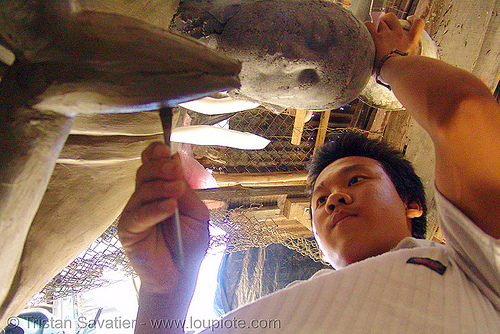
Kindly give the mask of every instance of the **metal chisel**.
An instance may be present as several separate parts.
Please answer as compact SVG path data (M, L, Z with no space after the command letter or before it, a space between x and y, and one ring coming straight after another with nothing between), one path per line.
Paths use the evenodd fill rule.
M184 255L180 222L179 211L177 207L172 218L172 224L169 224L168 220L163 222L162 223L165 241L167 246L171 243L167 239L168 235L174 235L174 242L173 246L170 250L179 269L182 269L184 265ZM162 125L164 136L164 143L171 149L170 154L172 155L176 153L171 145L170 140L170 136L172 128L173 108L169 107L163 107L163 106L159 109L159 113Z

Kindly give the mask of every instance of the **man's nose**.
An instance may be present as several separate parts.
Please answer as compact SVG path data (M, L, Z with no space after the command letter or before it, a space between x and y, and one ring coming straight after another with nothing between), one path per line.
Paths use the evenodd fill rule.
M352 203L352 197L346 193L344 192L338 191L340 192L331 193L328 198L327 201L325 208L329 214L333 212L334 211L336 206L340 204L348 205Z

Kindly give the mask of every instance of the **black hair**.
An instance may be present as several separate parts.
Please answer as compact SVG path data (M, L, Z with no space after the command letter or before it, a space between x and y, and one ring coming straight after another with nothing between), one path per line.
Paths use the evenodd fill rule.
M412 232L412 236L416 238L424 239L426 232L426 218L427 210L424 187L420 179L416 174L413 167L409 161L404 158L402 153L391 147L388 143L373 139L369 139L365 133L355 129L346 129L331 141L326 143L318 149L309 164L308 169L308 188L311 193L318 176L325 168L333 162L339 159L350 156L358 156L367 157L376 160L381 163L385 171L393 183L399 196L405 203L418 202L421 204L423 212L422 216L411 219Z

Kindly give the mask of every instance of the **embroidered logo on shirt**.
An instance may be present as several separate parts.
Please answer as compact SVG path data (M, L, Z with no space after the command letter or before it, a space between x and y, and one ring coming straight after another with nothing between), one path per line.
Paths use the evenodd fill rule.
M409 259L408 259L406 263L409 263L419 265L423 265L432 270L440 274L441 275L443 275L446 270L446 267L440 262L439 261L428 258L418 257L413 257Z

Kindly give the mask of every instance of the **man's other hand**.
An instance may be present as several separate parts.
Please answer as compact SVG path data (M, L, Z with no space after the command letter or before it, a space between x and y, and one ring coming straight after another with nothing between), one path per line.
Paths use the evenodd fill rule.
M411 15L407 20L410 22L410 27L409 31L404 30L399 20L394 13L388 13L382 17L378 23L370 22L365 22L366 25L374 41L376 47L375 66L379 63L382 58L390 53L392 50L397 49L403 52L407 52L411 55L415 55L417 50L420 38L425 26L425 22L421 19Z

